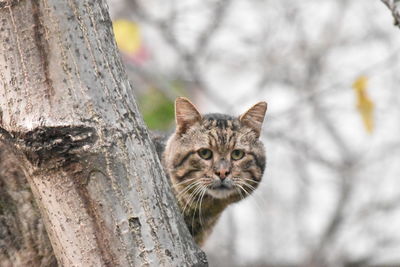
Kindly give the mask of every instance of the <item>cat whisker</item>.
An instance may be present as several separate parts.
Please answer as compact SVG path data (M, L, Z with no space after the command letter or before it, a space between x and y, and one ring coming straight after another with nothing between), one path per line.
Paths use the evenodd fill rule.
M240 179L248 181L253 183L258 184L261 182L259 181L257 181L253 179L246 178L240 177L242 178L238 178Z
M201 181L197 181L199 182L194 183L187 187L184 191L180 192L181 193L177 196L180 198L178 198L179 200L185 196L187 194L189 194L189 199L190 197L198 188L201 184ZM189 191L191 190L193 189L193 190L190 194Z
M192 230L194 227L193 223L196 215L197 208L199 204L200 199L201 199L201 194L202 196L207 189L207 187L203 185L202 185L195 195L193 197L194 201L195 199L196 201L197 202L193 203L194 206L192 218ZM199 199L198 197L199 195L200 197Z
M184 190L179 193L176 197L178 200L179 201L180 201L187 196L188 193L190 198L190 193L189 195L190 190L194 189L193 190L191 193L193 193L193 192L196 188L196 187L200 185L200 183L195 183L197 184L192 184L184 189Z
M203 226L202 217L201 209L202 207L202 202L205 194L207 190L207 189L206 185L205 188L200 198L199 214L199 218L201 227Z
M189 195L183 202L186 205L183 208L183 209L182 213L185 214L185 212L188 207L190 208L192 204L191 204L195 198L196 194L198 193L202 186L201 183L196 183L193 187L194 189ZM179 200L180 200L184 197L182 196Z
M205 178L201 178L201 180L200 178L198 182L197 180L194 184L191 185L189 190L185 190L184 194L185 193L186 193L191 189L198 186L200 187L204 187L207 188L207 179ZM197 188L195 188L189 196L189 198L199 189ZM181 196L180 197L180 198L184 196L183 195ZM182 191L180 194L183 193Z
M262 195L252 195L256 198L257 196L261 202L262 202L263 206L267 206L266 203L267 203L265 199L264 199ZM256 188L253 186L247 183L244 183L242 184L248 187L252 190L254 191Z
M242 185L244 184L240 185L241 184L236 184L236 186L240 188L245 194L250 199L254 201L260 213L262 213L262 209L256 198L251 198L255 196L250 195L250 194ZM240 196L241 194L242 199L244 198L242 194L239 189Z
M242 185L244 185L248 187L253 191L256 189L255 187L251 185L246 182L245 183L243 180Z
M255 190L255 188L244 181L238 181L238 183L236 185L242 189L249 198L250 199L252 199L255 203L259 212L262 213L263 211L262 206L266 206L264 201L261 201L261 205L262 204L261 206L259 202L261 200L257 198L256 195L253 195L248 192L244 187L247 187L251 189L251 190Z
M183 215L185 215L185 210L186 212L187 207L190 207L189 203L193 202L192 201L193 196L196 191L193 191L189 196L187 201L186 202L182 212ZM194 189L196 190L199 188Z
M186 194L191 189L195 187L200 184L202 184L203 181L201 180L199 180L195 182L186 186L183 190L178 193L177 198L180 199L182 195Z
M200 195L200 199L196 201L193 214L192 217L192 230L194 227L194 220L196 213L198 205L200 204L201 207L201 201L202 197L206 191L207 190L206 186L203 185L200 191L197 195ZM199 219L200 217L200 208L199 210ZM201 220L200 221L200 225L202 225Z
M202 184L197 182L196 187L193 192L189 195L189 200L186 204L183 210L183 214L185 214L186 209L189 205L189 207L193 205L191 204L195 199L195 198L199 192L201 192L203 188L202 189Z
M245 197L243 195L241 190L240 189L239 187L238 193L240 194L241 199L242 201Z
M235 185L241 189L240 191L243 191L245 194L245 196L249 196L249 193L245 190L243 186L239 184L237 184Z
M185 186L189 186L193 183L190 183L194 181L196 182L200 181L204 181L205 178L194 178L186 180L182 182L181 182L178 184L173 185L174 188L176 188L180 186L185 183L189 183L191 184Z
M174 188L186 183L188 183L194 180L199 179L195 177L196 178L186 179L180 182L173 185Z

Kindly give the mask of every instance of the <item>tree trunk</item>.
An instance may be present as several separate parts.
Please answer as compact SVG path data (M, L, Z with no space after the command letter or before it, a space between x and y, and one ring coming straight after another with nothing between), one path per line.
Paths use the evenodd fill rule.
M207 265L204 254L195 245L183 221L133 98L132 92L117 52L111 29L111 22L104 1L58 0L8 0L0 2L0 231L0 265L41 266L54 265L53 250L59 264L69 266L178 266ZM47 241L46 230L51 244Z
M0 266L4 267L13 266L56 266L56 262L53 251L34 199L23 170L22 163L9 146L0 140Z

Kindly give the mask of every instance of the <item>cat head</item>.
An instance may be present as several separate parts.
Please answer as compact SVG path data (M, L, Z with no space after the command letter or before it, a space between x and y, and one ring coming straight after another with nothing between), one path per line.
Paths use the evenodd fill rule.
M163 157L164 165L177 191L198 194L206 194L217 199L223 199L238 196L244 197L252 192L258 185L262 178L265 167L265 153L263 145L259 138L267 106L267 102L260 102L256 104L239 117L235 117L222 114L211 114L201 115L195 106L188 99L180 97L176 100L175 105L176 128L175 132L168 141Z

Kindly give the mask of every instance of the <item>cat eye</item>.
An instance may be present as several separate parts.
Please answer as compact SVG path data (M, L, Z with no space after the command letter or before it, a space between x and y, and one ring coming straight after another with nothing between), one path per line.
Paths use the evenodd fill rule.
M207 149L200 149L198 152L199 156L204 159L207 160L211 159L213 154L211 150Z
M237 150L233 150L231 154L231 158L234 160L239 160L243 158L245 153L244 152L243 150L235 149Z

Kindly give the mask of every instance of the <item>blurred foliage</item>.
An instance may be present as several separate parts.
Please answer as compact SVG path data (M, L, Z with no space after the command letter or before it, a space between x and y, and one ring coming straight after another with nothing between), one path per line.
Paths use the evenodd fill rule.
M146 62L150 58L149 52L146 47L143 39L141 35L140 25L135 22L122 19L113 21L113 27L115 39L118 47L128 61L132 61L132 63L139 65Z
M113 22L113 27L115 38L117 44L119 49L123 52L129 54L136 53L140 49L141 43L141 39L139 26L135 23L127 20L120 19Z
M143 118L149 129L158 130L166 130L170 129L173 125L174 119L174 101L170 99L162 92L156 89L152 88L139 96L139 104Z
M145 122L149 129L158 130L168 130L173 126L174 116L174 103L173 98L157 88L159 86L151 84L143 84L137 83L138 89L136 92L138 95L139 106ZM145 46L140 30L140 25L135 22L123 19L113 21L113 27L115 38L119 51L123 53L125 59L127 64L140 65L148 60L149 54ZM184 91L182 86L175 82L167 85L174 94L181 95Z
M374 128L374 123L373 116L374 106L373 102L368 95L367 90L368 78L365 76L361 76L357 78L353 84L353 88L355 91L357 99L357 108L360 114L363 121L365 127L368 133L372 133Z

